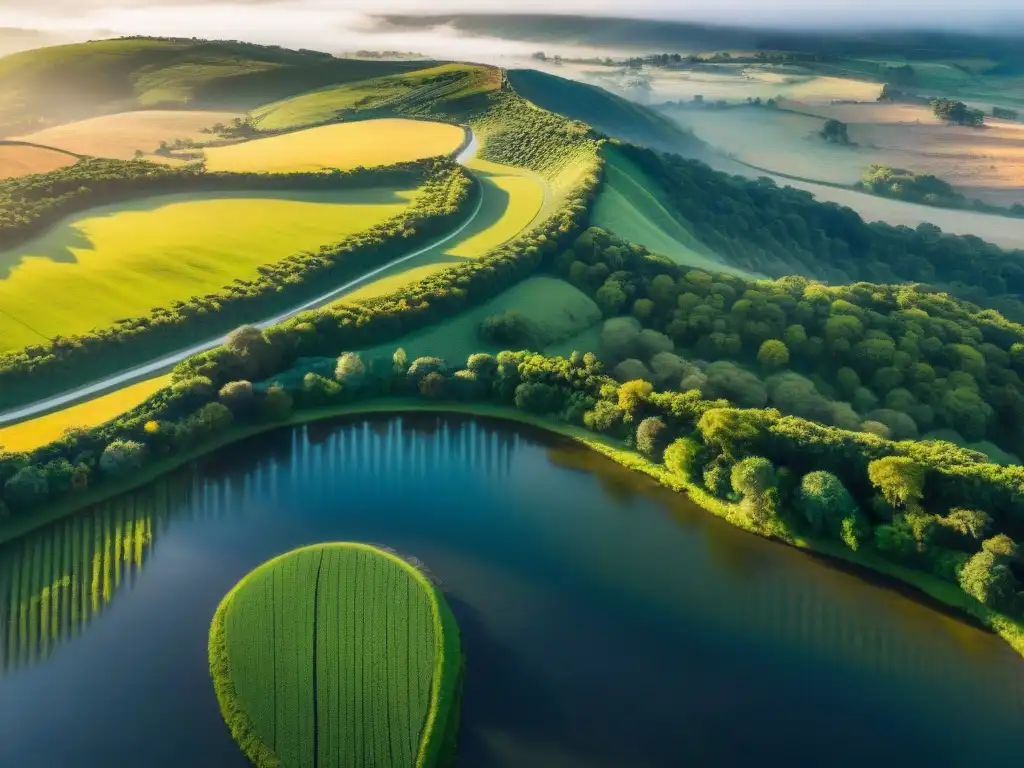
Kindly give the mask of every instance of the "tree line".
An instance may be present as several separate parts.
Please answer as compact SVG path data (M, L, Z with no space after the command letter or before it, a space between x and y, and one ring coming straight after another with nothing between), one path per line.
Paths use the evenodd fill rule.
M1014 321L1024 322L1024 250L1004 250L973 235L952 235L927 222L913 228L866 222L852 209L815 200L809 192L789 187L779 187L769 178L751 180L718 172L700 162L620 144L618 150L661 184L679 221L715 253L735 266L776 277L797 274L834 283L863 281L877 283L913 282L937 287L977 304L995 308Z
M739 409L722 400L706 400L697 392L659 392L646 380L615 381L595 354L575 352L566 359L525 352L473 355L461 366L432 356L408 360L404 352L365 360L357 353L341 353L328 376L310 372L299 378L260 370L273 351L274 335L243 327L233 334L225 350L239 361L234 374L261 373L262 382L239 377L219 385L211 378L179 370L174 384L113 423L89 430L73 430L52 445L26 454L0 453L0 514L25 516L49 502L128 476L150 464L207 442L238 424L282 422L298 411L397 394L453 403L490 402L587 428L664 466L672 484L686 488L705 504L718 506L736 524L786 539L799 535L833 541L854 551L868 551L955 584L980 604L1015 617L1024 616L1024 597L1018 584L1022 569L1016 542L1024 532L1024 468L984 464L977 455L943 443L894 442L878 436L827 427L769 409Z
M593 297L607 317L629 316L605 323L600 357L625 378L642 378L673 390L699 389L707 399L723 398L745 408L770 406L814 421L900 440L913 440L937 429L961 443L991 441L1011 452L1024 453L1024 327L1000 315L918 285L856 284L832 287L793 276L772 280L754 280L691 269L650 253L593 226L555 260L556 271Z
M29 402L195 342L201 341L238 325L276 312L324 292L324 287L355 276L445 234L469 213L479 194L479 187L462 167L446 157L385 168L340 173L271 175L259 174L192 174L172 177L172 185L187 180L184 189L213 188L218 184L240 189L277 188L299 184L336 188L369 187L382 185L419 186L422 192L408 209L386 221L313 252L301 252L258 269L259 276L248 280L239 279L216 291L154 309L148 316L124 319L116 324L87 334L54 338L49 342L0 355L0 409ZM118 194L125 194L126 188L114 182Z
M428 176L436 164L435 160L409 162L378 168L361 168L310 173L253 173L205 172L199 164L173 167L138 160L126 161L97 158L85 158L74 164L51 172L0 181L0 239L5 249L17 247L52 226L63 217L86 209L154 195L190 192L262 190L330 190L370 188L376 186L413 184Z

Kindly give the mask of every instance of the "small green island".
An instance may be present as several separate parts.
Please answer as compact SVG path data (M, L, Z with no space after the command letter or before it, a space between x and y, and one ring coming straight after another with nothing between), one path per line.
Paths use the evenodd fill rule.
M462 675L462 658L458 628L441 592L416 566L381 548L357 543L327 543L300 548L274 558L249 573L225 596L214 615L208 640L211 674L223 717L246 756L259 768L274 766L326 768L336 766L382 765L427 768L448 764L453 757L458 725Z

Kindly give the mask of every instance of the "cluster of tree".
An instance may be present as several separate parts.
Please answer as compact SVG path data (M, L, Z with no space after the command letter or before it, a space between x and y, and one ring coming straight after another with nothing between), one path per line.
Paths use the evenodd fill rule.
M984 124L984 111L970 108L961 101L941 97L931 100L930 104L935 117L951 124L973 126L980 126Z
M473 121L473 128L486 138L481 155L484 159L530 169L549 177L554 176L568 164L581 163L594 168L598 138L588 125L537 107L517 95L505 80L502 88L492 96L492 104L488 111Z
M829 142L846 145L852 144L851 143L848 133L848 128L847 124L835 119L827 119L819 133L820 137Z
M194 188L219 184L242 189L304 185L326 188L385 185L420 186L422 192L413 205L395 217L334 244L325 245L315 252L301 252L260 268L258 278L235 281L220 290L158 308L145 317L131 318L89 334L55 338L51 342L0 355L0 408L20 404L158 356L162 352L208 338L240 324L272 314L323 292L323 287L350 278L444 234L471 209L480 190L463 168L450 159L435 159L385 168L334 173L283 175L261 174L188 174L169 177L177 185L184 177ZM121 194L127 193L115 175L107 182Z
M958 192L947 182L931 174L916 174L909 170L874 164L865 170L858 187L873 194L939 207L960 209L967 208L985 212L1024 218L1024 205L1015 204L1008 208L992 205L980 200L970 199Z
M659 183L677 219L719 257L747 270L777 277L796 274L836 283L863 281L879 283L913 282L936 286L969 301L997 309L1012 320L1024 321L1024 304L1017 299L1024 291L1024 250L1004 250L977 237L948 234L931 224L922 224L914 229L877 222L868 224L852 209L815 200L810 193L790 187L779 187L770 179L751 180L718 172L699 162L621 144L618 149Z
M884 64L879 64L879 76L885 82L905 86L914 84L916 80L916 70L910 64L906 64L895 66Z
M992 106L992 116L996 118L1008 120L1017 120L1019 116L1019 112L1017 110L995 106Z
M633 319L605 329L601 358L611 366L630 361L618 378L642 378L676 390L699 389L708 398L723 398L745 407L771 406L815 421L900 439L915 439L934 429L953 429L968 442L987 440L1024 455L1024 327L986 310L920 286L867 284L827 286L798 277L753 281L726 274L712 274L678 265L592 226L555 260L556 270L593 297L607 317L629 314ZM716 361L736 361L751 370Z
M204 376L185 377L115 422L95 429L70 431L61 440L29 454L0 453L0 515L28 516L44 505L138 471L149 463L186 450L227 430L234 423L283 421L297 408L311 408L388 395L411 395L454 402L487 401L581 426L617 440L667 468L679 484L732 504L728 515L741 525L786 537L796 533L837 540L853 550L870 549L901 564L926 571L958 585L981 604L1014 616L1024 616L1024 598L1018 585L1022 566L1015 541L1024 526L1024 468L983 464L975 454L941 443L896 443L877 436L824 427L771 410L735 409L726 402L703 400L698 392L657 392L648 380L614 381L595 355L575 352L568 358L550 358L527 352L471 355L462 368L437 357L408 358L400 348L390 358L363 360L357 353L341 353L331 371L295 379L271 375L255 387L251 379L237 378L220 385ZM256 372L274 340L254 329L240 329L228 343L232 352L250 361L235 373Z

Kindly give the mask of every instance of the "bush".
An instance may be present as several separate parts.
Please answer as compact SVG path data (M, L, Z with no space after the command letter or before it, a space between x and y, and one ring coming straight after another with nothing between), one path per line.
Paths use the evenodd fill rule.
M688 482L695 482L699 476L702 469L704 454L703 446L696 440L691 437L675 440L664 452L664 462L667 468Z
M99 466L102 471L108 474L116 476L122 476L141 469L145 456L145 446L140 443L129 440L116 440L108 445L104 450L100 458Z
M659 417L649 417L641 421L637 429L635 444L638 451L656 462L661 462L667 436L665 424Z
M832 536L839 536L843 531L844 521L849 520L856 522L856 516L859 511L857 504L839 479L833 474L822 471L815 471L804 476L800 482L796 504L798 509L808 521L815 533L827 533Z

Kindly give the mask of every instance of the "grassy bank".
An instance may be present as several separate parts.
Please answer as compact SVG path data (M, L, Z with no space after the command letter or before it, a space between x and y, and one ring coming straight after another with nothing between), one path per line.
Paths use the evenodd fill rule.
M209 637L210 670L223 717L243 751L256 766L364 764L388 756L387 763L428 768L442 764L458 695L462 661L458 629L441 593L417 568L388 551L358 543L329 543L300 548L274 558L245 576L225 597L214 614ZM349 691L365 703L362 708L336 707Z
M674 491L683 492L698 506L746 531L865 569L903 583L939 602L965 614L1002 637L1020 654L1024 656L1024 625L972 600L954 585L929 574L892 563L867 550L855 552L834 542L812 539L786 532L770 534L755 528L736 505L714 497L702 488L687 482L664 467L617 443L580 427L494 405L478 403L430 402L417 398L392 398L299 411L283 422L232 427L213 440L186 453L155 462L131 477L105 485L39 511L26 520L14 520L0 527L0 545L81 509L141 487L162 475L241 440L284 426L290 426L342 416L418 413L453 413L501 419L531 426L569 438L629 469L641 472Z

